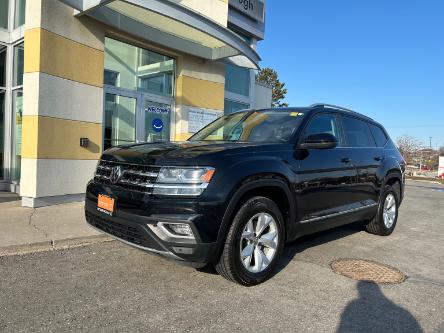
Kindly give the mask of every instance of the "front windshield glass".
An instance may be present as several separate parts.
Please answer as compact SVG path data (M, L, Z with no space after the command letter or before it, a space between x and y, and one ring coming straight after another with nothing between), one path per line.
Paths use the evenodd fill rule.
M243 111L224 116L209 125L201 130L188 140L191 141L211 141L256 142L264 142L268 143L287 142L290 140L300 124L304 114L300 112L290 111L278 111L269 110L265 111Z

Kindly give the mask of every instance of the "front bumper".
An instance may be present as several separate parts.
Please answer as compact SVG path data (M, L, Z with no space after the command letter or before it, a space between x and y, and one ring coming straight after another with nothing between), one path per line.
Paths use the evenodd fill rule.
M138 198L134 193L122 191L91 182L88 185L85 200L85 215L87 223L94 228L136 248L163 256L194 267L201 267L213 260L216 249L216 242L207 242L211 235L211 227L201 228L206 218L199 209L195 207L196 203L186 203L184 207L172 206L171 202L163 203L146 197ZM182 239L168 237L157 228L157 222L178 223L184 223L189 225L193 231L194 239ZM111 217L97 209L97 197L99 192L116 198L117 202L115 213ZM209 215L207 219L207 224L211 224L214 216Z

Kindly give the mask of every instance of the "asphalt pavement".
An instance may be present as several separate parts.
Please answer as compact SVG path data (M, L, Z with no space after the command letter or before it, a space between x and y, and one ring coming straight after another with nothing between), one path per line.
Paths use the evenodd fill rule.
M0 257L0 332L121 332L366 332L444 332L444 191L441 185L409 181L395 232L389 237L374 236L363 231L360 224L350 225L307 237L288 245L275 276L260 286L245 288L224 280L211 269L199 270L183 267L159 257L148 254L115 241L62 250L56 250L31 254ZM330 262L339 258L356 258L369 259L393 266L406 274L409 278L400 285L380 285L355 281L336 274L330 268Z

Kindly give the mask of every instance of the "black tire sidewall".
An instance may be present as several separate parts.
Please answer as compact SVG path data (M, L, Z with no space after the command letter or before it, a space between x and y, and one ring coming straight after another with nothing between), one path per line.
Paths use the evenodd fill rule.
M252 285L260 283L270 277L276 266L282 253L284 243L285 243L284 221L281 212L275 203L270 199L263 197L255 197L250 199L240 208L233 221L234 232L231 244L232 248L232 263L241 281L248 285ZM277 251L272 261L266 269L259 273L253 273L248 271L244 266L240 258L240 242L242 233L248 221L255 215L262 212L270 214L276 221L278 228L278 246Z

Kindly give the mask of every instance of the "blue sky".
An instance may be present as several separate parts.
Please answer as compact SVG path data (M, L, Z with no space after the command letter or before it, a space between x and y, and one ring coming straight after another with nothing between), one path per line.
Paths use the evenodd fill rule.
M263 60L260 66L273 68L278 71L281 81L286 83L288 90L286 101L292 106L305 106L319 101L351 108L367 115L382 123L387 129L394 140L403 133L414 136L428 145L432 135L432 145L444 146L444 0L325 0L268 0L266 6L266 39L259 44L259 53Z

